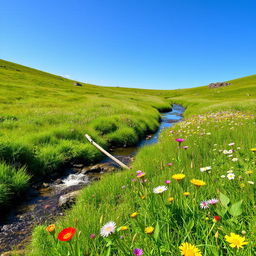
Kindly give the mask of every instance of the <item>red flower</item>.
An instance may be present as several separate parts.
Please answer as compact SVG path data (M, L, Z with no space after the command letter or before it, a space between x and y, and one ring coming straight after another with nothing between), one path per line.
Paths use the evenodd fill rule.
M214 222L216 222L220 221L220 216L214 216Z
M58 240L63 241L67 241L71 240L76 232L76 229L71 227L70 227L63 229L58 235Z

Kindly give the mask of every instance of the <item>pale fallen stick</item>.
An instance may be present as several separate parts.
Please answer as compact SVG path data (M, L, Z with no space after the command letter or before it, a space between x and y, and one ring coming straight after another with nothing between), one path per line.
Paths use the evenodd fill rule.
M128 169L130 169L130 167L129 167L120 161L105 150L102 147L92 140L92 138L87 134L85 134L85 136L89 142L93 145L103 153L110 158L120 166L123 168Z

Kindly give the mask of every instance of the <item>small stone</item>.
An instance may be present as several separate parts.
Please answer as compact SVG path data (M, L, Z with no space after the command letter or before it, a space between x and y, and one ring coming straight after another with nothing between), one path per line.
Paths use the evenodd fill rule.
M231 85L231 83L225 82L219 82L215 83L212 83L207 86L210 88L217 88Z
M57 179L54 183L58 185L63 183L61 179Z
M82 164L73 164L73 167L76 168L83 168L84 165Z
M77 86L83 86L81 83L77 82L75 82L74 85Z
M48 188L49 187L49 183L43 183L42 186L44 188Z
M79 191L75 191L71 192L67 194L60 196L58 203L58 206L62 208L68 208L75 203L76 198L79 193Z

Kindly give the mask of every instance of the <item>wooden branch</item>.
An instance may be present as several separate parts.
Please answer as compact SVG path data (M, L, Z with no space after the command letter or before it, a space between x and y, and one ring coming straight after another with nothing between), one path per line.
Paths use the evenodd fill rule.
M129 167L120 161L105 150L102 147L92 140L92 138L87 134L85 134L85 136L89 142L93 145L103 153L110 158L120 166L125 169L130 169L130 167Z

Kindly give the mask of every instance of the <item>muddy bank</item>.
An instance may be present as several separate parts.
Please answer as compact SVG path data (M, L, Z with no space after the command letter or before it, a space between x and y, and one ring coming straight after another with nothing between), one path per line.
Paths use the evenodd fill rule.
M39 187L37 185L33 185L28 193L26 198L23 203L18 206L14 205L13 210L9 212L8 217L1 220L0 223L0 253L6 252L12 249L23 249L30 240L31 233L34 226L40 224L53 222L55 217L64 215L65 209L71 206L75 201L75 193L71 194L70 193L79 190L85 186L100 179L102 174L109 172L118 171L119 167L114 162L107 158L106 158L98 164L91 166L75 165L71 168L66 170L62 177L49 179ZM161 122L159 128L155 134L149 135L144 139L135 147L119 148L111 149L110 153L123 162L128 165L130 165L139 149L144 146L158 142L157 141L162 129L170 127L177 122L181 121L183 116L184 108L181 106L174 104L172 110L169 112L161 114Z

